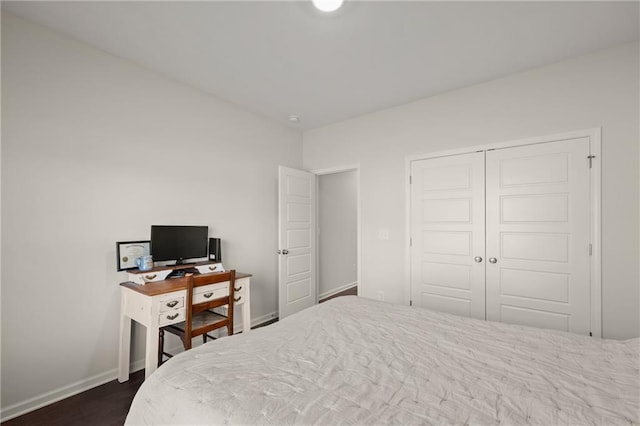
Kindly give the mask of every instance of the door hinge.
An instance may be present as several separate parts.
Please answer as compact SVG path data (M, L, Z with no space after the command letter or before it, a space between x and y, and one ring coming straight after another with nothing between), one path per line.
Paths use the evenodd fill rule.
M593 155L589 155L587 158L589 159L589 168L592 168L592 162L594 158L595 158L597 157Z
M410 247L412 247L412 239L410 236Z
M412 300L410 300L410 306L412 306Z
M592 248L592 244L589 244L589 255L592 256L592 251L593 253Z
M591 336L592 338L593 335L591 331L589 334L589 336Z
M412 177L410 174L409 179L410 186L412 183Z

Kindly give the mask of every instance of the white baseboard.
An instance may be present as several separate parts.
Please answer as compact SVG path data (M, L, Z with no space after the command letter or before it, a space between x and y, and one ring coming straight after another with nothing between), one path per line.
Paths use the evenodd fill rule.
M0 421L6 421L59 401L78 394L117 379L118 373L117 369L113 369L91 377L45 393L18 403L5 407L0 410ZM134 372L143 369L145 363L143 358L134 362L130 366L130 371Z
M255 327L264 323L272 320L278 318L278 314L277 310L262 316L256 318L252 318L251 323L251 327Z
M78 394L117 379L118 373L117 368L45 393L18 403L0 409L0 421L3 422L30 412L59 401ZM274 312L255 318L251 320L252 327L277 318L278 314L275 310ZM130 372L135 372L144 369L145 363L145 359L140 359L130 364ZM169 353L178 353L183 351L182 345L167 349ZM237 330L242 331L241 323Z
M319 294L318 297L319 300L333 295L353 287L356 287L358 283L356 282L349 283L341 286L335 289Z

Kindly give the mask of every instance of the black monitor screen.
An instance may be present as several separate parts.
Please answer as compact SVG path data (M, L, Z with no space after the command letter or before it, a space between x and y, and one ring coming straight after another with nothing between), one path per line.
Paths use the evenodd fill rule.
M151 230L151 250L154 261L161 261L176 260L180 262L184 259L200 258L208 256L208 226L166 226L152 225Z

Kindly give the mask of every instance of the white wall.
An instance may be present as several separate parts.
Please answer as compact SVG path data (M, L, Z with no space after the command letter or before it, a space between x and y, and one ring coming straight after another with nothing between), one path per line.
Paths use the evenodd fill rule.
M116 272L115 241L149 239L150 224L187 224L209 225L211 235L222 237L225 266L252 273L252 315L254 319L277 311L277 261L275 252L277 237L277 164L300 168L302 155L301 134L184 85L169 80L120 59L3 12L2 21L2 324L2 407L4 416L59 395L56 390L72 390L87 383L114 378L117 364L119 313L119 282L126 280L126 274ZM134 360L143 358L143 327L136 328Z
M638 220L639 92L638 43L633 43L478 85L374 113L304 133L304 166L308 169L319 169L354 163L360 163L362 251L361 289L364 296L374 298L378 291L384 291L386 300L401 303L405 292L405 157L412 155L598 127L602 127L602 145L603 325L604 337L626 338L640 335L640 316ZM390 229L390 239L382 242L376 238L380 228Z
M320 299L339 290L357 282L357 171L352 171L318 175L318 220L320 233L318 239L319 268L319 281L318 292Z

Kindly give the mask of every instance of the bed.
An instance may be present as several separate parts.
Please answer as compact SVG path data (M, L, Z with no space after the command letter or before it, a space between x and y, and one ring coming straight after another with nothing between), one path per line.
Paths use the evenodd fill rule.
M267 327L206 344L172 358L145 381L136 395L127 418L127 424L322 424L512 424L640 424L640 376L639 369L640 339L621 341L595 339L585 336L477 320L350 296L337 298L315 306Z

